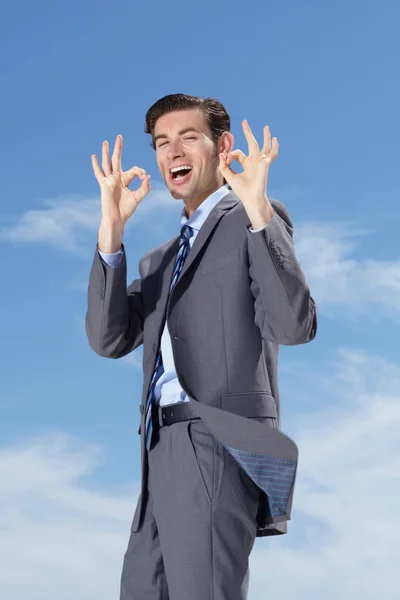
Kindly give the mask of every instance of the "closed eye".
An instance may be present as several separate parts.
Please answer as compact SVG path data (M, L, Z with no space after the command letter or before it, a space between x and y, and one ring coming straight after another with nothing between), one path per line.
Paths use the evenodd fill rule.
M193 136L190 136L183 139L187 140L197 140L197 137ZM165 142L158 144L158 148L165 146L168 142L169 141L165 141Z

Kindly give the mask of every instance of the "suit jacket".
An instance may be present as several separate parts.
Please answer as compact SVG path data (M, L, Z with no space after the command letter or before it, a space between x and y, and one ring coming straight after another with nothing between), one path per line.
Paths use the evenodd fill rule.
M117 269L109 267L101 261L96 247L89 281L86 329L90 345L101 357L120 358L143 344L143 385L141 407L141 431L144 432L144 409L165 322L170 334L176 372L181 386L210 431L238 461L261 489L256 537L286 533L291 511L298 456L296 444L281 431L280 410L277 370L279 346L306 343L315 337L317 327L316 308L294 250L292 222L284 205L273 199L274 215L266 228L258 232L250 232L251 223L239 198L231 190L212 210L203 224L189 252L178 280L170 295L169 290L179 239L179 235L146 253L139 261L139 276L128 287L125 252ZM147 487L148 464L144 433L141 438L142 488L131 529L136 532L141 524Z

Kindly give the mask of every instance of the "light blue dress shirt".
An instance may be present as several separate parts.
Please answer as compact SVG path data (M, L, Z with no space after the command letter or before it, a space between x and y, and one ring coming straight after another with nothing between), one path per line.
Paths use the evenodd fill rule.
M154 395L157 403L162 406L190 400L180 386L176 373L173 357L171 341L167 325L165 324L161 339L161 349L163 364L161 371L161 375L156 383ZM222 198L230 192L227 185L223 185L206 199L200 205L188 219L186 215L185 207L182 208L180 227L186 224L190 225L193 229L193 234L189 240L191 248L202 225L205 221L210 213ZM123 253L122 249L115 253L104 253L99 251L100 258L109 266L115 268L119 265ZM263 227L255 230L249 227L250 232L258 232L266 228L268 224Z

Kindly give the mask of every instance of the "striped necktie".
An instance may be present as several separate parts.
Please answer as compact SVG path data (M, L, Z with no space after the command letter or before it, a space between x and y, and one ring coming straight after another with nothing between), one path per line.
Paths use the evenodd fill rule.
M151 442L153 428L152 419L152 408L153 396L156 383L159 378L161 369L163 365L161 353L161 343L152 378L149 392L146 401L146 417L145 421L146 449L149 450ZM192 227L185 225L181 228L181 232L175 265L171 281L169 293L170 294L176 283L190 248L190 244L189 240L193 233Z

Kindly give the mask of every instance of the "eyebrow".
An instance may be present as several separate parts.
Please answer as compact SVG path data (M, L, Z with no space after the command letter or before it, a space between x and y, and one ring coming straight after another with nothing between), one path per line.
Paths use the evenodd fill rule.
M178 135L182 135L190 131L197 132L195 133L200 133L202 132L198 129L194 127L187 127L183 129L181 129L178 133ZM154 144L156 143L158 139L166 139L169 137L165 134L158 134L154 139Z

